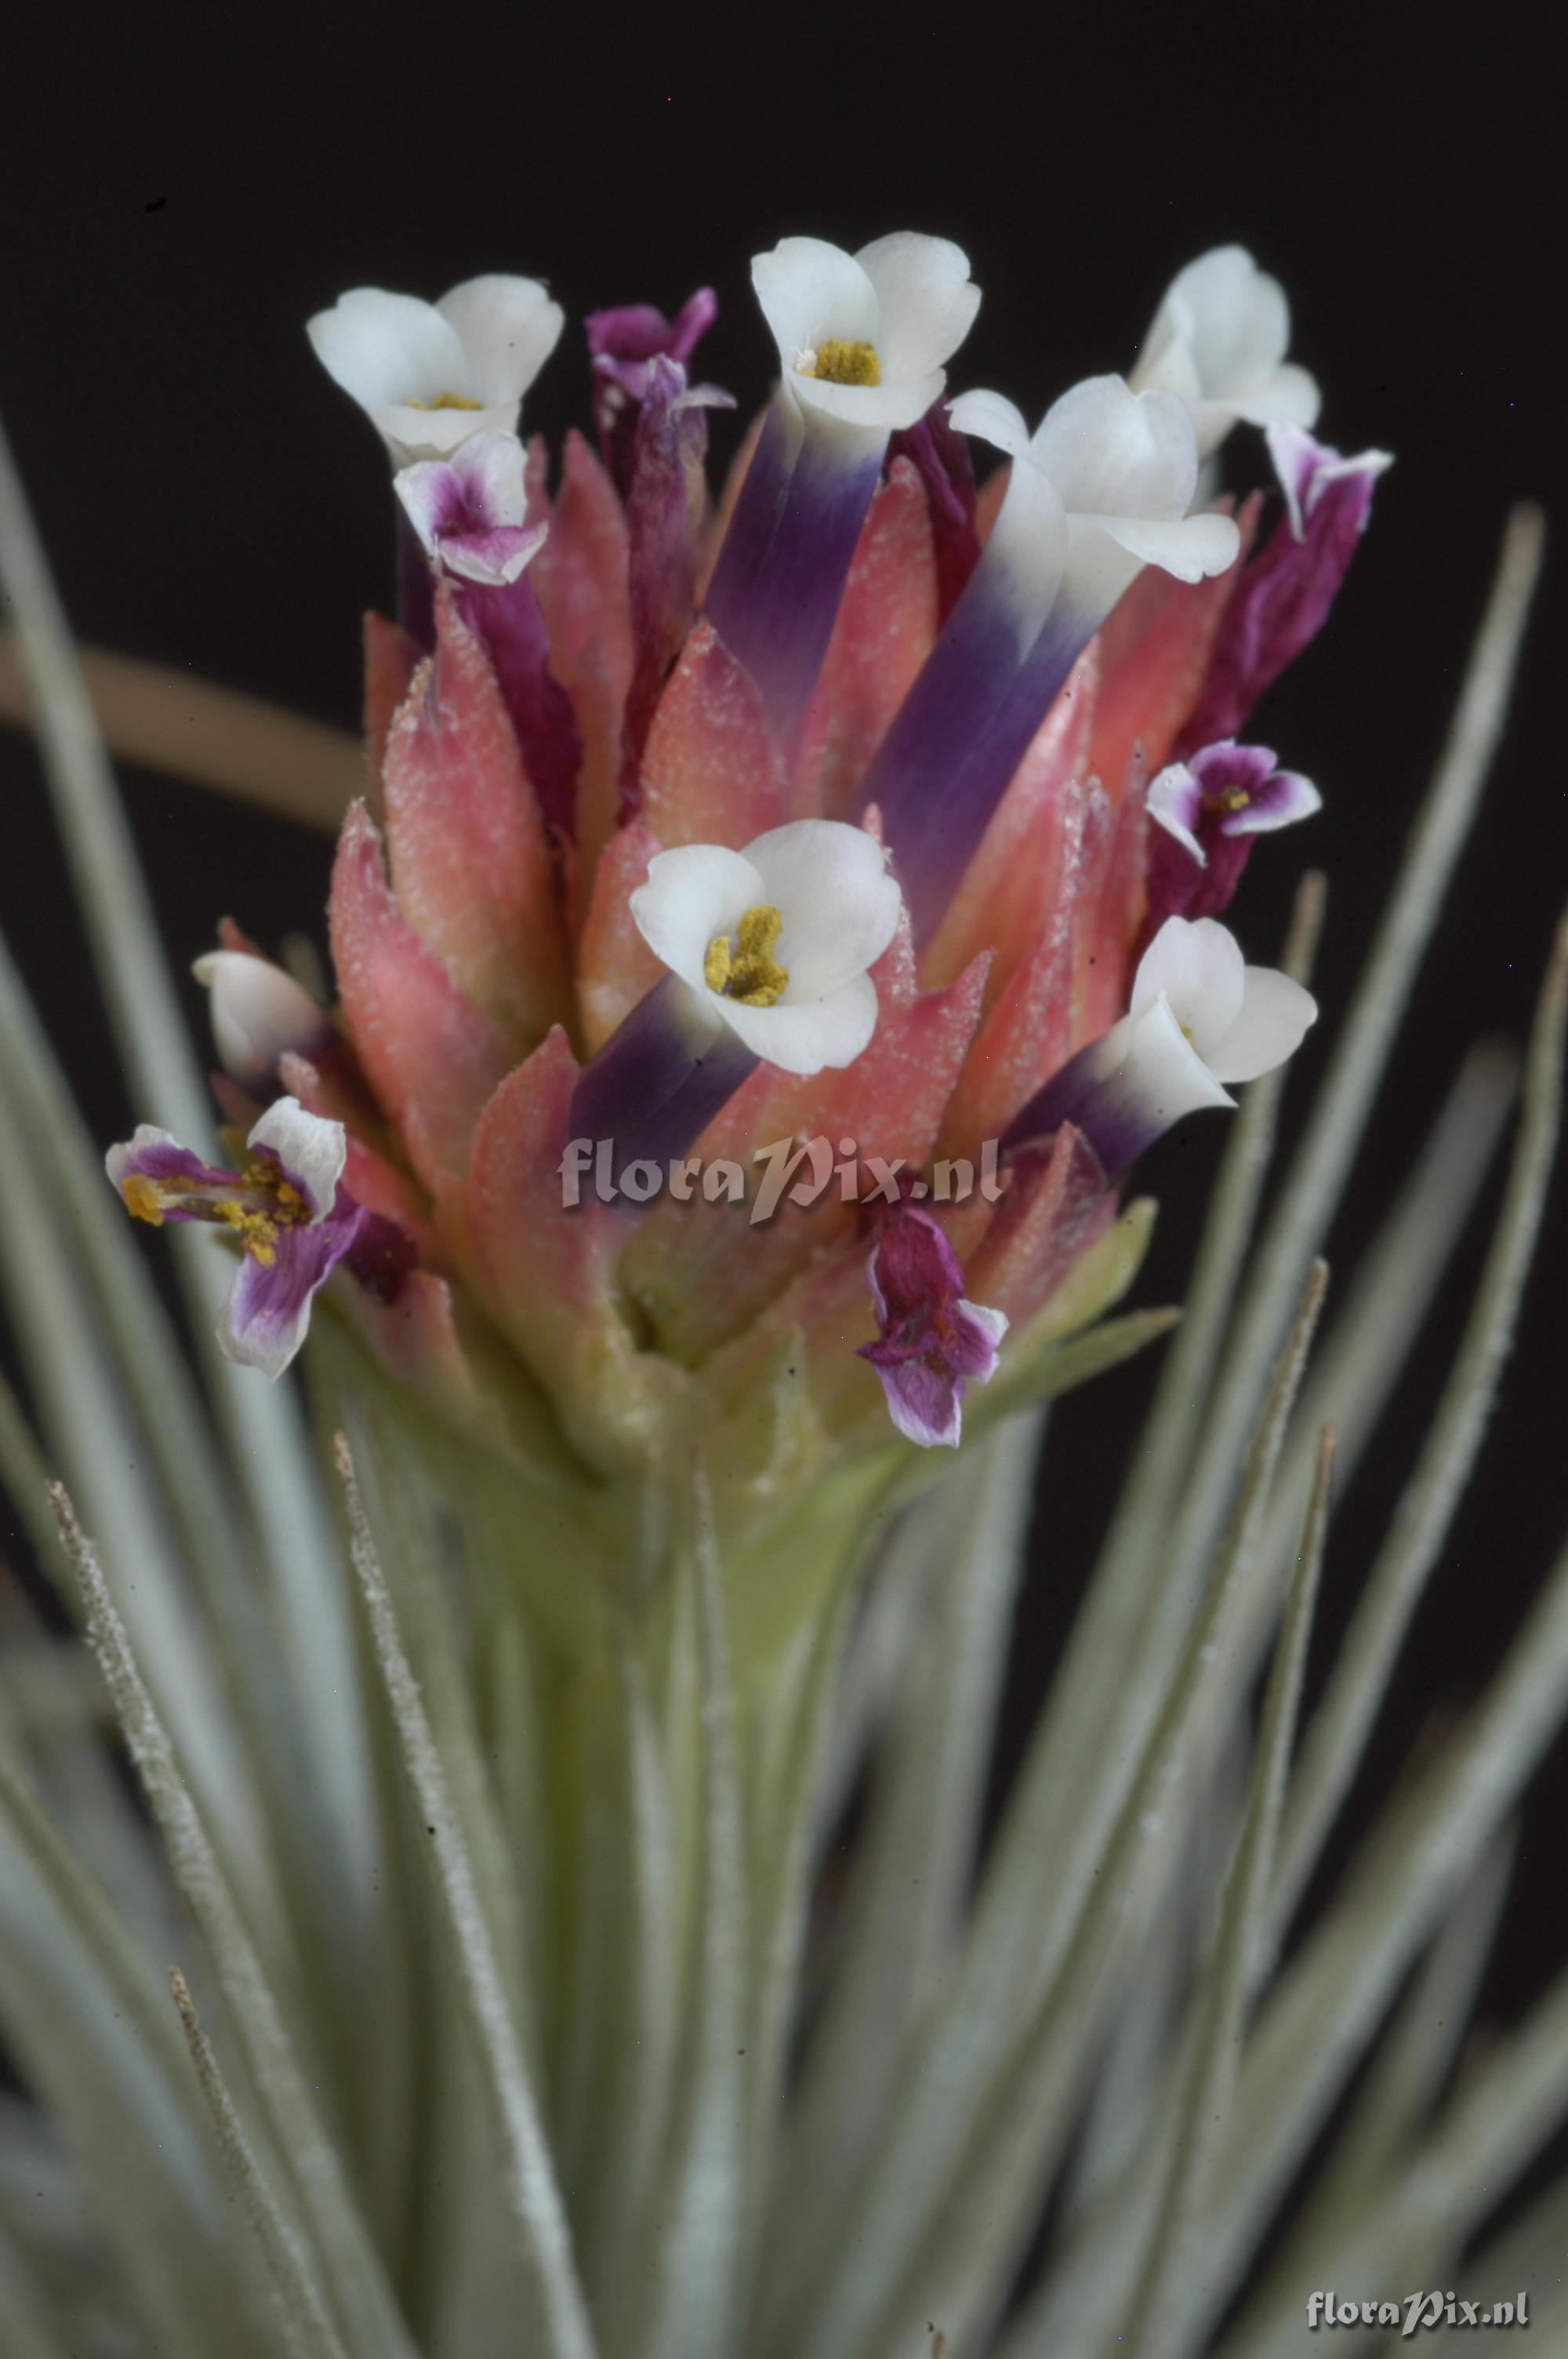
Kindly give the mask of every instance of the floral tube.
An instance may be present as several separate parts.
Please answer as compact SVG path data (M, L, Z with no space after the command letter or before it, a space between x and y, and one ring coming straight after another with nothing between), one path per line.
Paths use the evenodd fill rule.
M1196 482L1197 456L1190 416L1176 397L1159 389L1136 396L1116 376L1086 381L1058 400L1032 438L1015 407L992 393L968 394L949 406L954 424L1008 451L1014 463L1000 514L981 561L861 782L860 809L879 808L919 941L934 934L1019 763L1087 641L1146 562L1189 582L1227 570L1239 547L1236 525L1226 516L1185 515Z
M819 240L792 237L753 262L753 283L778 346L783 376L746 476L709 585L705 612L727 647L755 680L780 735L787 735L800 716L821 667L862 522L878 480L892 432L913 428L944 389L943 364L965 336L979 302L962 252L949 242L903 232L875 242L853 256Z

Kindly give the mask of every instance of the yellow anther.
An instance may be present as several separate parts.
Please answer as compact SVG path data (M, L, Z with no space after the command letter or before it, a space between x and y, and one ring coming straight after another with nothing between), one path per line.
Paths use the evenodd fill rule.
M881 384L880 360L874 344L870 342L827 339L815 349L815 364L810 373L817 379L844 385L875 386Z
M705 954L704 979L708 988L718 994L726 992L731 970L732 962L730 937L720 933L712 939Z
M1248 808L1250 800L1249 795L1244 788L1235 787L1220 796L1219 806L1224 810L1232 812Z
M157 1182L146 1175L133 1173L125 1177L122 1184L123 1198L130 1216L152 1225L161 1225L164 1218L162 1196Z
M411 397L405 406L414 409L425 411L477 411L483 406L479 400L450 392L441 392L427 401Z
M776 1003L789 984L789 973L772 955L781 937L784 920L780 912L771 905L758 905L743 913L732 935L718 934L710 940L704 957L704 978L709 989L751 1006L768 1006Z

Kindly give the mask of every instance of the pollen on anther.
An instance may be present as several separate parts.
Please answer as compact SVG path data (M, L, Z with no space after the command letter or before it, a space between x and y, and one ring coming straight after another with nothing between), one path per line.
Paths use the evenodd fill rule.
M876 386L881 384L880 359L873 342L864 340L826 339L809 357L813 364L808 372L802 366L808 355L803 354L797 367L819 380L849 386Z

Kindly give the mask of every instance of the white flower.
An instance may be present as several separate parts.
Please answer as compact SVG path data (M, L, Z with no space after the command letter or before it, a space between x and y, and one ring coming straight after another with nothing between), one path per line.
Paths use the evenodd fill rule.
M352 289L307 324L316 353L335 381L357 401L382 433L396 466L446 457L476 432L516 430L521 400L558 340L564 315L539 281L492 274L466 281L433 304L376 288Z
M1138 388L1163 387L1178 395L1192 412L1200 458L1215 451L1237 421L1311 427L1319 412L1320 394L1314 379L1303 368L1285 360L1290 325L1288 302L1279 281L1260 271L1246 248L1230 245L1207 251L1178 273L1162 301L1130 382Z
M1139 963L1128 1014L1101 1044L1105 1061L1120 1069L1136 1093L1165 1125L1201 1106L1233 1104L1223 1084L1247 1082L1272 1070L1292 1057L1317 1014L1312 995L1279 971L1246 965L1236 938L1213 918L1191 921L1173 915L1161 928Z
M853 256L823 240L792 236L752 262L752 280L761 306L777 343L786 396L796 408L849 427L890 432L912 427L941 394L946 381L943 365L972 325L980 298L961 249L946 240L903 231L877 240Z
M1145 563L1154 563L1184 582L1223 572L1235 560L1239 545L1237 527L1227 516L1185 514L1195 489L1198 462L1193 425L1184 403L1164 390L1133 393L1120 377L1108 375L1085 380L1054 402L1033 437L1016 406L994 391L968 392L947 406L954 426L1003 449L1015 462L991 542L1008 571L1021 611L1038 615L1053 598L1066 623L1095 629Z
M871 1042L877 1018L877 995L868 970L888 946L897 927L902 899L874 838L842 822L806 819L767 832L740 853L716 845L688 845L657 854L630 904L634 921L655 954L687 985L708 1022L727 1024L755 1055L797 1075L850 1064Z
M195 979L210 991L210 1013L215 1046L225 1071L243 1082L254 1082L271 1076L284 1053L316 1054L333 1035L331 1021L320 1005L286 972L257 955L235 950L220 950L201 955L191 965Z

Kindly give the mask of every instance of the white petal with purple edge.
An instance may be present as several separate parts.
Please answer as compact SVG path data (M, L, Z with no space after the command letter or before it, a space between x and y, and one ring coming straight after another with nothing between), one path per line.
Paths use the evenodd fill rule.
M1148 816L1179 842L1200 865L1206 865L1206 857L1195 832L1202 810L1202 788L1193 770L1184 763L1174 763L1161 771L1148 788L1147 805Z
M517 580L541 549L548 535L548 524L542 522L533 527L502 527L447 536L439 544L439 560L446 571L473 582L502 587Z
M276 1382L296 1356L307 1334L313 1299L340 1261L346 1244L346 1224L340 1228L301 1228L281 1233L272 1263L264 1264L248 1254L243 1257L217 1325L217 1339L227 1358L257 1369Z
M971 1381L989 1382L995 1372L998 1350L1007 1332L1011 1322L1007 1315L998 1309L971 1302L961 1298L956 1307L957 1313L979 1332L984 1343L989 1346L989 1364L968 1372Z
M1322 796L1314 785L1302 775L1276 770L1243 809L1228 813L1220 822L1221 832L1227 835L1251 834L1274 831L1315 814L1322 807Z
M516 527L524 524L526 511L525 456L521 440L515 434L485 432L470 436L449 462L460 484L472 513L492 527Z
M293 1096L283 1096L269 1106L251 1130L247 1143L251 1147L270 1149L287 1176L311 1209L311 1225L319 1224L331 1212L346 1161L346 1131L343 1124L308 1113Z

